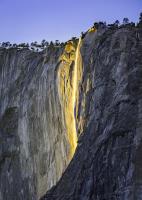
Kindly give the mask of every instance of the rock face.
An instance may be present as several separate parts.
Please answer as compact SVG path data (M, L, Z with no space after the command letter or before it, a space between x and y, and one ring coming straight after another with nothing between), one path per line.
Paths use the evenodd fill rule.
M123 28L115 30L100 30L95 33L88 33L82 41L80 49L82 60L82 66L77 66L82 69L82 77L80 83L78 84L79 96L76 106L78 106L76 114L77 128L78 133L83 132L79 138L76 152L69 166L56 186L51 189L43 199L50 200L110 200L114 199L127 200L135 200L142 199L142 164L141 160L142 138L142 30L135 28Z
M64 48L60 47L50 47L46 51L38 53L31 52L30 50L0 50L0 143L0 200L37 200L48 191L42 200L119 200L133 200L142 199L142 164L141 160L142 134L142 30L139 28L125 27L127 28L111 29L89 30L83 39L68 42ZM50 189L58 181L57 185Z
M56 48L52 47L41 53L34 53L29 50L1 49L0 52L0 200L34 200L38 199L45 194L47 190L51 188L59 179L68 164L70 160L71 145L67 135L66 126L64 118L64 114L58 92L58 80L57 69L60 62L59 59L62 54L63 50L62 48Z

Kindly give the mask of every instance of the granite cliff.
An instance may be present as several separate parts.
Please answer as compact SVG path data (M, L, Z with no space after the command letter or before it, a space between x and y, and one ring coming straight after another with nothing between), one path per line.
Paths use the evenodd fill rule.
M0 158L0 200L35 200L39 199L50 200L108 200L112 199L129 200L133 200L142 199L142 161L141 163L142 134L142 29L137 27L122 27L120 28L100 28L99 30L91 29L80 40L68 41L64 47L52 47L48 48L44 51L37 53L29 50L5 49L0 49ZM42 197L46 192L46 196Z
M12 199L15 200L25 199L33 200L38 199L52 186L57 182L69 161L70 149L70 143L67 136L63 110L60 101L58 93L56 68L57 70L58 58L62 51L62 49L57 49L51 48L45 52L39 53L35 53L28 50L22 50L18 51L15 49L1 50L0 53L0 120L0 136L1 140L0 151L0 200Z
M82 40L79 49L79 54L77 68L82 70L78 85L78 97L76 103L76 116L77 132L79 136L77 148L74 156L68 167L57 185L50 190L42 199L47 200L123 200L137 200L142 199L142 163L140 158L142 145L142 59L142 28L130 28L110 29L102 29L95 32L88 33Z

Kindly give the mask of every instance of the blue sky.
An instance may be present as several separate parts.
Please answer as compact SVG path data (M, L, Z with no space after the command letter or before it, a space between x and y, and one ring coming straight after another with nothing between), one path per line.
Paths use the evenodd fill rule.
M128 17L131 21L138 22L139 14L142 10L142 0L0 0L0 41L20 42L26 42L37 41L39 42L43 39L56 41L54 40L58 39L61 41L65 41L69 39L74 36L80 36L81 31L85 31L96 21L105 21L108 23L114 22L117 19L121 21L124 17Z

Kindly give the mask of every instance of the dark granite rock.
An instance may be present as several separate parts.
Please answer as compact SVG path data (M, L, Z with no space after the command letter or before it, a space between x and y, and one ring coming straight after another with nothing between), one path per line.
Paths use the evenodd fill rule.
M120 28L122 29L101 31L91 34L87 34L82 43L81 49L83 73L82 80L79 89L79 100L78 123L83 117L85 122L83 128L83 132L79 138L77 150L69 166L56 186L48 192L42 199L47 200L138 200L142 199L142 164L141 160L142 140L142 30L135 28ZM80 126L78 126L78 131L80 130ZM87 85L89 79L89 85Z
M1 49L0 52L0 200L34 200L38 199L59 180L69 161L68 158L69 150L70 146L66 135L66 127L64 121L64 116L58 94L56 79L56 67L58 63L58 58L62 53L62 49L52 48L54 49L49 49L45 52L36 53L26 50Z

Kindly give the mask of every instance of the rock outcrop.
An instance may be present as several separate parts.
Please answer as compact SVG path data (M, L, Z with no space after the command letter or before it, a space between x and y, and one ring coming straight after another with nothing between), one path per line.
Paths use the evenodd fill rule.
M127 28L100 30L94 33L88 33L82 41L80 48L80 52L82 59L82 77L78 88L79 94L77 114L77 133L81 132L78 142L76 152L70 164L57 185L50 190L42 199L47 200L110 200L114 199L127 200L135 200L142 199L142 164L141 160L142 138L142 29L129 27Z
M0 200L39 200L47 191L47 194L41 199L48 200L110 200L114 199L127 200L136 200L142 198L142 161L141 163L142 134L142 32L141 28L129 27L122 27L120 28L114 28L90 29L82 39L67 42L65 47L51 47L42 52L36 53L29 50L3 49L0 50Z
M5 49L0 49L0 200L35 200L39 198L58 181L69 162L73 153L72 144L69 139L67 133L67 128L64 117L65 117L62 107L61 96L58 89L60 80L58 76L58 67L60 63L60 58L63 53L63 49L52 47L41 53L34 53L29 50Z

